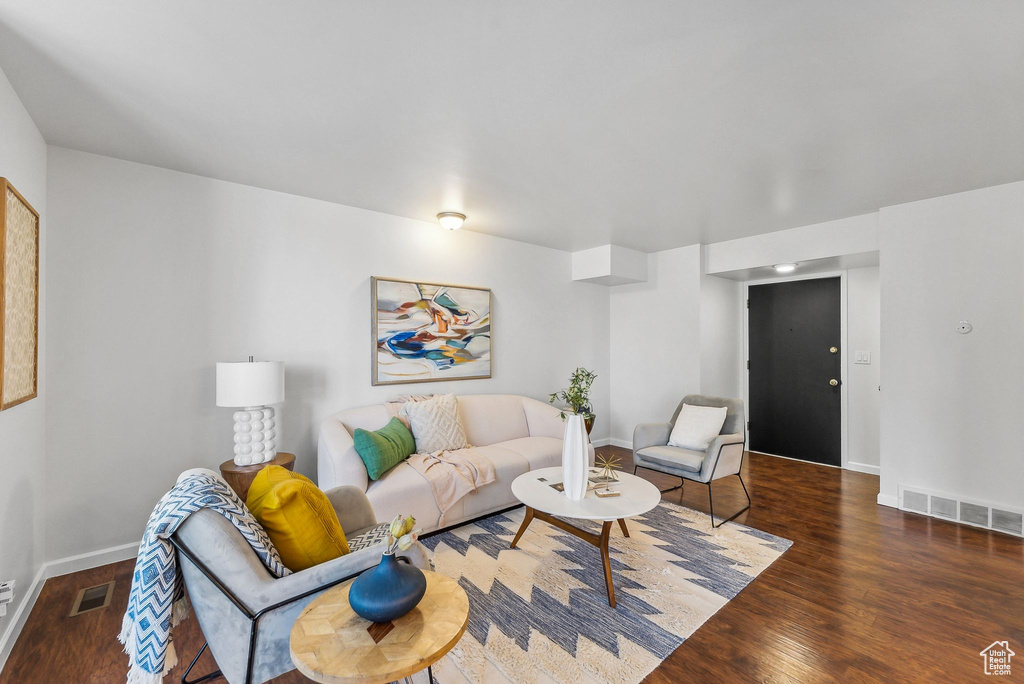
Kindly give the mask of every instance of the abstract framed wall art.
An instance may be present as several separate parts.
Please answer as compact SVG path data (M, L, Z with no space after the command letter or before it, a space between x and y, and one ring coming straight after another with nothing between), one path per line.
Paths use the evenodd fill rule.
M0 410L10 408L37 396L39 256L39 215L22 195L4 178L0 178L0 287Z
M372 335L372 385L379 385L487 378L491 378L491 290L482 288L373 277L371 283Z

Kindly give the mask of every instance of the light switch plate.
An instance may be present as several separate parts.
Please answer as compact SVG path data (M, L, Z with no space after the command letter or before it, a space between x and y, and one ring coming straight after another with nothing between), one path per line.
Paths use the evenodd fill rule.
M857 351L856 350L854 364L871 364L871 355L870 351Z

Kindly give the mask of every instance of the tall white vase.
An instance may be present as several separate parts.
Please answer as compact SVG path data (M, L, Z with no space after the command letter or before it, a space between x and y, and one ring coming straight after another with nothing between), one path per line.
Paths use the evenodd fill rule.
M588 481L588 446L589 440L586 431L584 419L581 415L571 414L567 416L563 445L562 460L564 493L571 501L582 501L586 494Z

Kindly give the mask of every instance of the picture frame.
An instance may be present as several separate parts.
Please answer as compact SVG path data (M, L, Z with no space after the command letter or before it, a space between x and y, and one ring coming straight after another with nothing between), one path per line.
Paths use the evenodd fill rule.
M492 293L489 288L372 276L370 280L371 326L371 381L373 386L492 378Z
M39 289L39 214L6 178L0 177L0 304L0 410L5 410L35 398L38 393L38 325Z

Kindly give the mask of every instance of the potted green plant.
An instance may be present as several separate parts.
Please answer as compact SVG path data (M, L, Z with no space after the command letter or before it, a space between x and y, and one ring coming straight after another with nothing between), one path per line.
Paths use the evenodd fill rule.
M559 400L565 403L571 411L584 417L587 433L591 432L595 418L589 396L591 387L597 374L579 366L571 375L569 387L561 390L550 395L549 403L553 404ZM564 421L566 415L564 409L560 414Z

